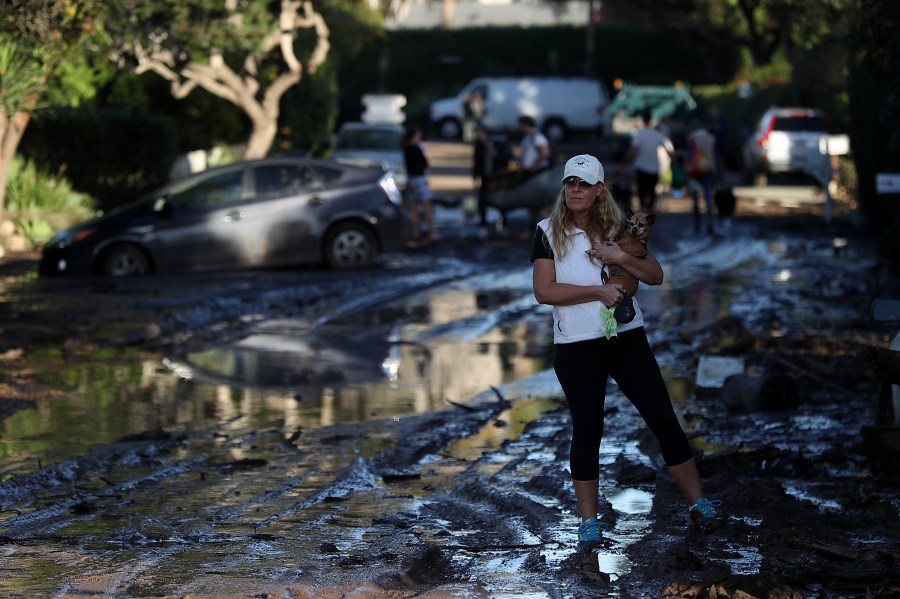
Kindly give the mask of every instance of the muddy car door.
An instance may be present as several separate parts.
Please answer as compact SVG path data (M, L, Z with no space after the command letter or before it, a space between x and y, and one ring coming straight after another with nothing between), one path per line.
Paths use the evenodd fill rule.
M333 168L286 160L282 162L269 162L254 166L252 173L254 201L252 205L252 228L256 231L250 241L251 252L258 261L273 265L284 264L309 263L319 261L321 253L321 236L328 224L331 211L330 202L333 197L347 192L334 184L341 178L342 171L337 165Z
M220 170L189 179L157 202L160 217L157 223L154 247L161 271L192 270L238 266L248 264L248 255L246 237L244 194L245 169L242 165Z

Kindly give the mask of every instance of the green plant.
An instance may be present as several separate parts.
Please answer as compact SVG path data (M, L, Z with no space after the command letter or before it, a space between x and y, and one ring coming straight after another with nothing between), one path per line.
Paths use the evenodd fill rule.
M48 174L39 170L32 162L17 156L12 165L7 189L8 215L15 224L17 233L25 238L32 247L38 247L47 242L54 232L91 217L95 214L93 199L88 195L74 191L68 181L62 177Z

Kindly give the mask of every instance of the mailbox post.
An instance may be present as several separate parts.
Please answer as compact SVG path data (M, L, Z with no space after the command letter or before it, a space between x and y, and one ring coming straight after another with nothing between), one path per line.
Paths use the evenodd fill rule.
M362 102L365 108L362 117L362 121L369 124L382 123L403 125L405 118L404 109L408 100L404 95L396 94L367 94L362 97Z

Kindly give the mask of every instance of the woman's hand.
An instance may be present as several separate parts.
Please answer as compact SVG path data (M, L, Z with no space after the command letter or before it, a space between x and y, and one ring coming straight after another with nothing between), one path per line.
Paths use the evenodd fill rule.
M663 270L652 251L648 250L647 256L638 258L623 250L617 242L613 241L595 243L590 253L601 260L604 264L618 266L625 270L643 283L650 285L659 285L663 282L664 276Z
M613 307L619 304L624 299L625 289L621 284L615 283L608 283L600 286L599 297L600 301L607 307Z
M615 240L607 242L598 242L593 245L593 254L601 260L604 264L613 265L622 265L628 255Z
M555 261L548 259L536 259L533 266L533 287L536 300L541 304L554 305L573 305L598 301L609 307L615 306L622 301L624 289L620 283L609 283L601 285L576 285L556 282Z

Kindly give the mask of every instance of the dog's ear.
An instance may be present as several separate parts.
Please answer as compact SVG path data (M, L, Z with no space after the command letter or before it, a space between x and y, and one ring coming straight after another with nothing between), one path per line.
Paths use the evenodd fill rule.
M625 208L624 206L624 212L626 216L626 218L630 219L634 214L634 212L630 207L626 206Z
M655 221L655 213L652 213L647 216L647 222L652 225Z

